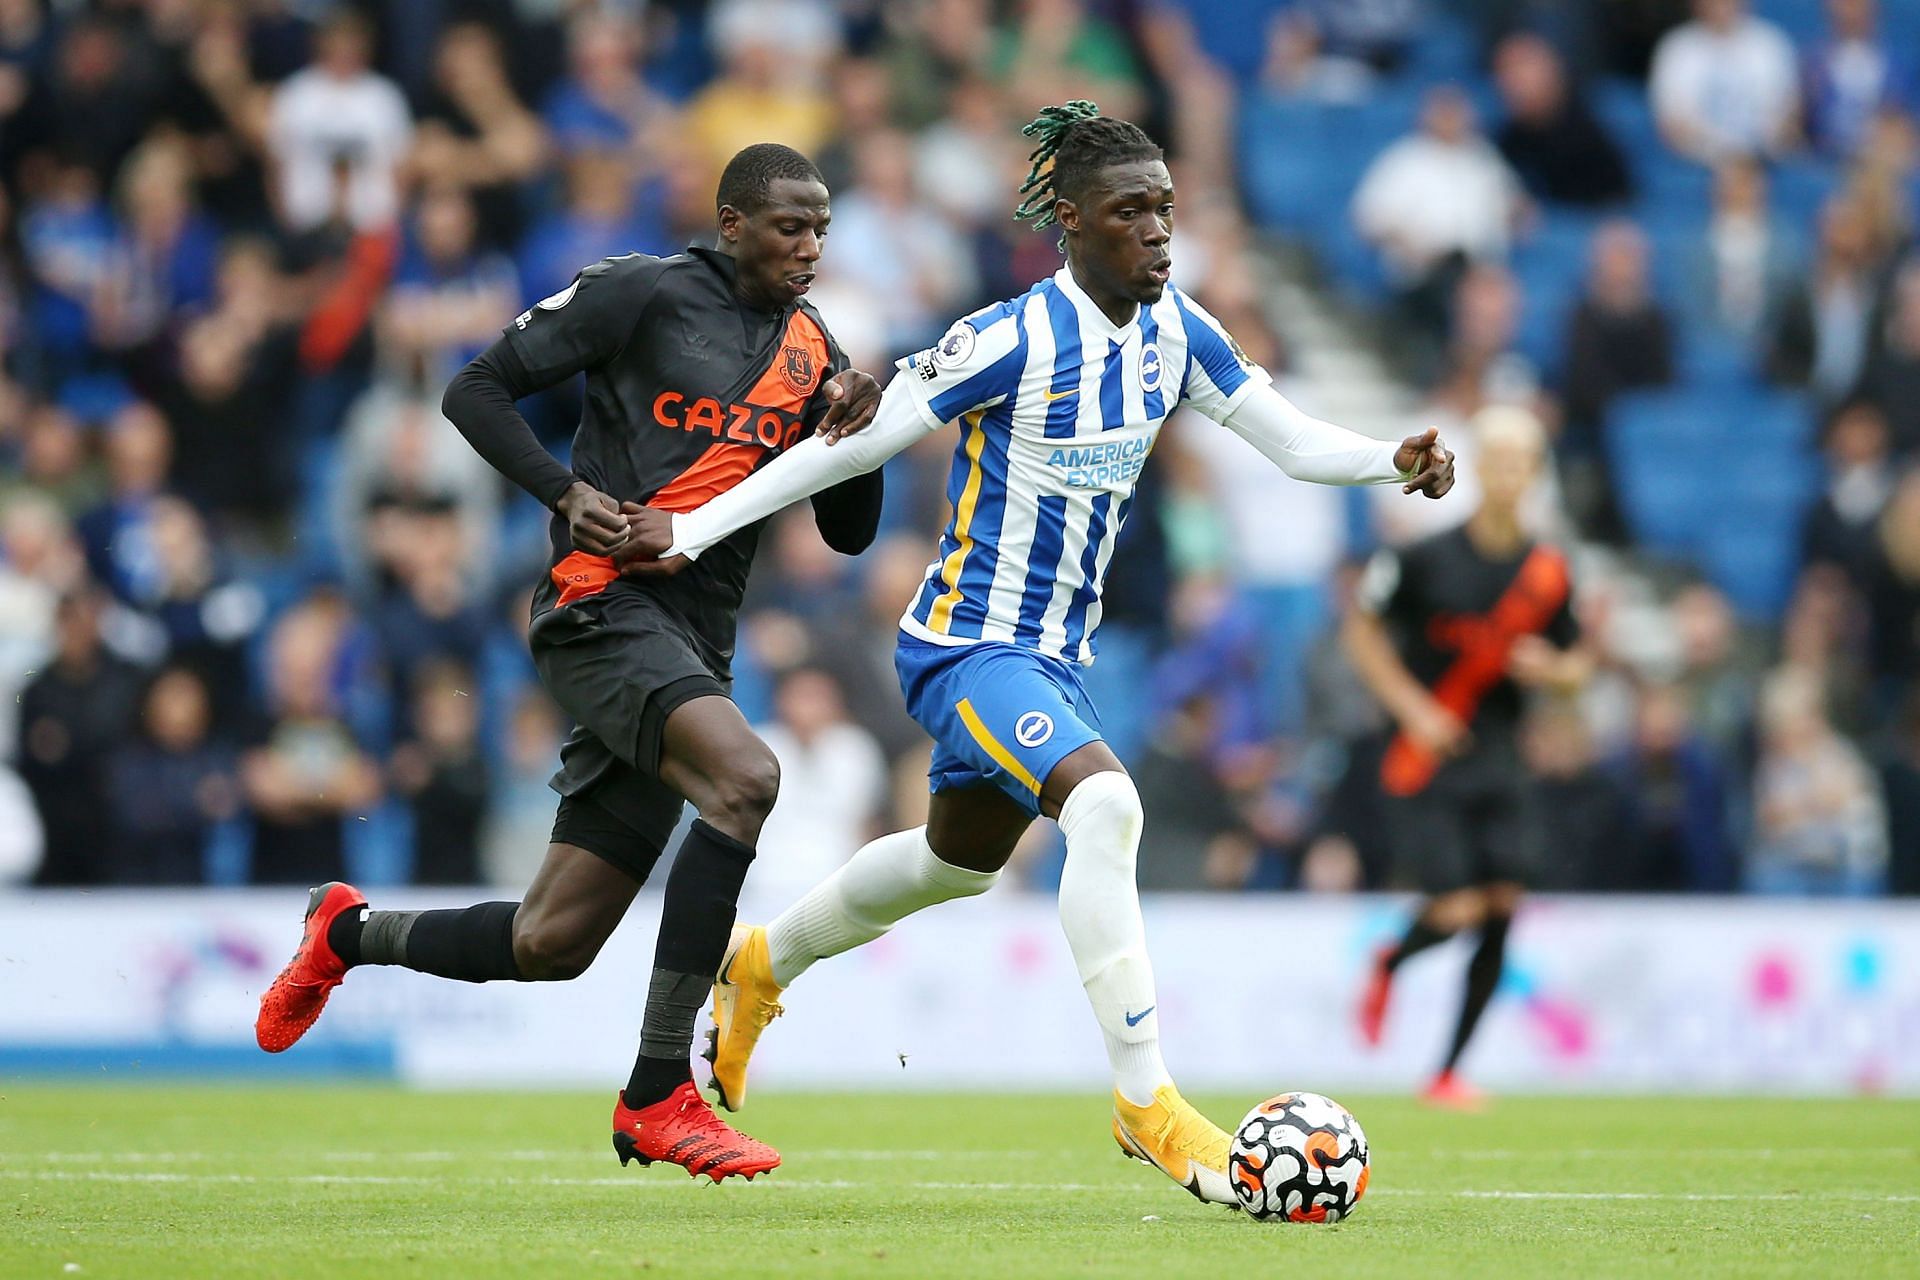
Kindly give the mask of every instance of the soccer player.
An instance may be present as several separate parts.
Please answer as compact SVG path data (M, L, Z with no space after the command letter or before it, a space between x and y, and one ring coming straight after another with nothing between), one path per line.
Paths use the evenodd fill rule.
M621 579L609 555L629 537L621 509L693 510L809 436L833 437L863 429L879 400L876 381L852 370L804 296L812 282L830 217L828 190L807 158L785 146L758 143L734 156L718 182L718 242L663 259L633 253L585 267L568 287L519 315L448 387L444 412L494 467L553 509L551 570L535 592L529 642L541 682L575 723L553 784L561 796L547 857L523 900L427 912L370 911L355 888L335 882L312 891L300 950L262 999L256 1037L269 1052L289 1048L318 1017L331 991L354 965L387 964L466 981L570 979L584 971L620 921L690 801L698 812L669 872L636 1067L613 1108L614 1144L622 1159L665 1160L717 1180L773 1169L779 1154L722 1122L691 1082L692 1025L728 942L740 890L779 784L776 760L728 696L737 615L759 530L742 524L681 578ZM827 543L848 554L868 546L877 527L882 489L876 476L849 479L814 496L816 520ZM542 448L513 402L585 370L585 402L568 469Z
M1354 667L1397 724L1380 769L1388 835L1398 870L1427 895L1398 944L1380 950L1361 1000L1358 1020L1364 1041L1379 1044L1394 974L1408 958L1462 931L1478 931L1454 1034L1442 1065L1422 1096L1433 1105L1463 1109L1480 1106L1481 1093L1457 1075L1458 1062L1502 975L1507 933L1538 851L1532 791L1516 741L1527 689L1572 692L1585 680L1591 666L1571 610L1568 565L1560 551L1530 539L1519 507L1541 469L1545 440L1538 421L1525 410L1495 407L1476 419L1483 501L1464 525L1396 552L1383 551L1370 563L1344 627L1344 644Z
M619 558L629 572L691 571L716 543L794 500L863 472L956 419L962 424L948 491L955 509L925 583L901 620L896 663L910 713L935 738L928 825L874 840L766 928L737 928L715 988L714 1077L722 1105L735 1110L745 1101L747 1060L783 989L815 962L875 939L910 912L988 890L1036 815L1057 819L1069 849L1059 891L1060 918L1107 1047L1114 1083L1112 1132L1125 1153L1155 1165L1204 1201L1233 1203L1226 1171L1229 1137L1179 1096L1161 1058L1154 987L1134 878L1144 816L1134 783L1103 739L1079 672L1095 655L1101 585L1139 474L1165 417L1184 401L1228 426L1294 477L1335 484L1398 482L1437 497L1452 485L1451 457L1432 430L1394 446L1313 420L1293 408L1205 311L1168 282L1175 193L1161 151L1139 128L1076 102L1046 109L1024 132L1038 139L1018 216L1061 226L1067 265L1023 295L958 321L933 348L902 359L868 431L836 445L806 441L746 482L693 512L645 511L630 517L635 537Z

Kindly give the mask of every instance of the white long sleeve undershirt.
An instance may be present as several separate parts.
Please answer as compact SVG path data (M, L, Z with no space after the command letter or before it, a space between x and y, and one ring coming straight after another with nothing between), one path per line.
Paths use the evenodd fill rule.
M898 377L885 390L873 422L861 432L831 445L816 436L800 442L762 469L694 511L673 515L674 544L665 555L695 557L736 531L821 490L874 469L945 424L929 421ZM1255 385L1222 422L1295 479L1330 485L1381 484L1404 478L1394 463L1398 443L1378 440L1308 416L1268 385Z

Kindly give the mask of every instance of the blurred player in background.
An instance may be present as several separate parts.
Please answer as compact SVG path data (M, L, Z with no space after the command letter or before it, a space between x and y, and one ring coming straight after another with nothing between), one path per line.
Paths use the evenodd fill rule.
M1399 550L1380 552L1369 566L1344 628L1350 662L1398 726L1383 758L1380 780L1397 877L1417 884L1426 897L1401 941L1379 952L1359 1010L1360 1032L1369 1045L1381 1040L1394 974L1408 958L1460 932L1477 930L1455 1033L1442 1064L1423 1096L1436 1105L1472 1108L1482 1096L1457 1075L1458 1062L1501 977L1508 929L1539 852L1532 783L1523 764L1517 738L1527 690L1573 693L1586 680L1591 664L1573 619L1568 562L1559 550L1533 542L1524 528L1519 507L1543 467L1544 436L1538 421L1524 410L1496 407L1475 419L1483 502L1464 525Z
M758 524L740 526L692 571L676 578L621 579L610 556L629 536L623 509L693 510L808 435L859 431L872 417L879 390L871 376L853 371L804 296L812 282L830 217L828 189L802 154L771 143L745 148L727 165L718 185L718 243L663 259L634 253L585 267L568 287L529 308L448 387L444 411L482 457L553 510L551 569L535 593L529 642L541 682L575 723L552 786L562 794L546 859L523 900L427 912L370 911L354 887L336 882L313 890L300 950L262 999L256 1038L267 1051L284 1051L317 1020L333 987L357 964L395 965L464 981L572 979L587 968L647 879L689 800L700 814L677 851L667 882L638 1060L614 1107L614 1144L623 1159L666 1160L717 1180L771 1170L779 1154L721 1122L690 1080L692 1027L728 941L739 894L778 785L778 764L730 698L736 619L758 537ZM852 478L815 496L816 521L828 545L849 554L866 548L877 529L882 489L878 474ZM514 401L586 371L585 407L567 468L542 448Z
M922 588L901 619L895 660L910 712L935 740L928 825L873 840L766 928L738 928L715 988L715 1085L729 1109L745 1101L747 1061L784 988L816 961L874 940L911 912L989 889L1035 816L1056 818L1068 844L1058 899L1062 923L1107 1046L1114 1082L1112 1133L1124 1152L1160 1169L1204 1201L1234 1203L1226 1171L1229 1137L1180 1097L1160 1055L1155 991L1134 876L1144 814L1133 781L1105 741L1079 672L1094 657L1102 583L1142 468L1165 418L1183 401L1236 432L1295 478L1330 484L1390 483L1439 498L1453 483L1451 456L1432 430L1394 445L1311 419L1289 404L1210 315L1169 282L1174 190L1160 149L1137 127L1077 102L1047 109L1024 130L1039 141L1017 216L1062 227L1067 266L1025 294L958 321L934 347L900 360L872 428L838 446L808 441L696 512L639 512L630 549L633 572L681 571L721 540L795 500L864 472L958 418L963 426L947 490L955 510Z

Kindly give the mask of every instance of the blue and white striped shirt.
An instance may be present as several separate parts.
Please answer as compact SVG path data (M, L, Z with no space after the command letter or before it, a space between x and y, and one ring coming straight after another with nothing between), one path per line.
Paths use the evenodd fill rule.
M1063 268L1024 295L962 319L932 348L899 360L900 375L929 424L960 420L962 432L950 472L947 495L955 508L922 588L900 621L903 630L925 641L954 646L991 641L1010 643L1083 664L1094 658L1102 584L1139 475L1167 416L1183 402L1221 421L1255 388L1270 380L1203 308L1173 286L1125 325L1115 326Z

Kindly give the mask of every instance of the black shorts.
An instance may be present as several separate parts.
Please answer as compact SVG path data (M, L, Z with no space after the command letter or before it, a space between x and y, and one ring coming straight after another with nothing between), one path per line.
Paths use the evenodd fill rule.
M1447 763L1424 790L1412 796L1386 796L1386 824L1394 858L1394 880L1430 895L1495 883L1529 884L1535 877L1541 836L1532 785L1517 754L1508 752L1475 753Z
M644 885L683 813L684 800L656 779L619 765L587 792L561 796L550 840L585 849Z
M561 766L550 782L563 798L553 838L591 850L630 873L640 867L640 880L679 820L684 800L656 777L667 716L684 703L700 696L729 696L731 674L717 671L681 618L642 592L612 590L541 615L530 625L529 646L541 682L575 726L561 748Z

